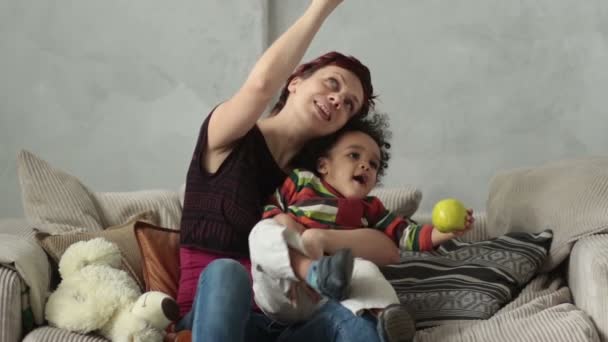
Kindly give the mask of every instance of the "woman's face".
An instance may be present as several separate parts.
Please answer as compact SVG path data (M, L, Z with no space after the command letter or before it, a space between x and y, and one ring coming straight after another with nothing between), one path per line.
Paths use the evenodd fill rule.
M361 109L364 99L363 87L355 74L343 68L335 66L325 66L306 78L295 78L288 86L290 94L287 101L298 115L300 120L314 136L323 136L335 132L340 128Z

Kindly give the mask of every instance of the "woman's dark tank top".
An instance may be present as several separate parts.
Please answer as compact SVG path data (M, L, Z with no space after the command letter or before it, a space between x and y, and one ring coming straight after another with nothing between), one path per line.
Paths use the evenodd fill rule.
M202 169L201 162L208 139L208 126L213 112L208 115L201 127L187 175L185 195L181 223L181 246L236 256L249 256L248 235L253 227L262 217L263 207L276 188L281 185L286 176L274 159L262 134L257 125L238 141L229 155L215 173L211 174Z

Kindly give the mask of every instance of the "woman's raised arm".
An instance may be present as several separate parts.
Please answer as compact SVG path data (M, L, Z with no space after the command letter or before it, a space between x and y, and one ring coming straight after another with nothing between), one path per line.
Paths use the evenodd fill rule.
M257 62L242 86L231 98L217 107L209 123L208 138L208 152L219 154L231 150L232 143L246 134L253 126L267 107L270 101L300 62L315 35L324 21L335 8L340 4L343 0L313 0L303 15L267 49Z

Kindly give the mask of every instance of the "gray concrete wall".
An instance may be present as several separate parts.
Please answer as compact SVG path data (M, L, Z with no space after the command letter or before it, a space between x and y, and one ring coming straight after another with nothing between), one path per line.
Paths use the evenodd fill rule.
M526 0L522 1L478 0L441 1L437 0L385 0L373 2L365 0L346 0L319 34L308 54L309 58L333 49L355 55L368 65L381 100L379 110L390 114L393 137L393 155L385 181L385 185L414 184L423 190L423 208L430 210L435 202L444 197L458 197L474 208L484 209L490 179L496 171L507 168L536 165L545 161L585 155L608 155L608 107L605 94L608 89L608 2L601 0ZM283 30L304 8L306 1L282 0L272 2L271 37Z
M489 179L496 171L506 168L534 165L549 160L593 154L608 154L608 118L604 94L608 88L608 3L602 0L527 0L514 2L494 0L425 1L411 0L346 0L322 29L306 58L334 49L357 56L372 69L375 86L381 97L379 109L390 115L393 133L393 157L384 184L390 186L413 183L423 190L425 210L441 197L456 196L478 210L484 207ZM209 108L235 91L268 39L276 38L309 2L305 0L270 0L268 8L264 0L95 1L91 0L69 1L0 0L0 217L22 215L14 161L19 148L28 148L53 164L77 176L94 190L130 190L150 188L175 188L182 184L198 126Z
M233 93L242 82L262 49L266 34L266 0L182 0L172 1L150 0L62 0L50 1L28 0L0 0L0 217L22 215L15 163L16 154L20 148L29 149L55 166L75 175L93 190L121 191L154 188L176 189L184 182L187 166L201 122L213 105Z

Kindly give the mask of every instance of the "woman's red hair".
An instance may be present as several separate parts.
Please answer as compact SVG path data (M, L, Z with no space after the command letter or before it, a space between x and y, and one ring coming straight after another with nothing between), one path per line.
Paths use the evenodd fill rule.
M364 98L362 102L362 106L357 115L363 116L367 115L370 110L374 108L376 95L373 92L373 86L371 81L371 77L369 69L357 59L351 56L347 56L334 51L325 54L307 63L301 64L287 80L278 100L270 113L274 114L278 113L284 106L289 95L288 85L295 77L307 78L318 70L326 66L333 65L348 70L356 75L360 81L363 89Z

